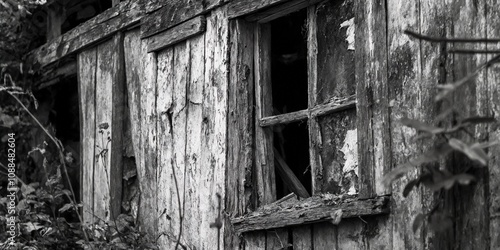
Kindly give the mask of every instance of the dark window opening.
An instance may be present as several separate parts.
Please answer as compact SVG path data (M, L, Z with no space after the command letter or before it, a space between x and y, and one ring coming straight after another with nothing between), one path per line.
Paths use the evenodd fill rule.
M307 33L305 29L307 13L305 9L277 19L271 22L271 49L272 57L271 61L272 93L274 112L276 114L287 113L307 109L308 105L308 89L307 66Z
M306 25L307 9L299 11L271 21L271 70L271 77L273 114L278 115L308 109L307 38ZM292 192L300 196L305 192L297 191L297 187L291 179L298 180L302 190L306 190L309 196L312 189L312 181L309 169L309 135L307 121L301 121L288 124L276 125L272 127L274 134L274 145L276 180L276 190L277 200ZM283 168L292 170L288 172Z
M278 125L273 127L274 133L274 141L275 155L278 154L286 163L300 182L305 188L310 195L311 193L312 185L309 156L309 136L307 122L304 121L283 125ZM280 163L275 160L276 182L276 188L277 200L292 192L287 186L283 180L282 173L278 170L279 166L276 165Z

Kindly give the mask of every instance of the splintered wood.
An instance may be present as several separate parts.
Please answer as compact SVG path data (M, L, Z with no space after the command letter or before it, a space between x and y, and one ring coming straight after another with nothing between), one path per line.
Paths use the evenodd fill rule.
M276 228L328 221L335 225L339 223L339 217L344 218L384 214L389 212L389 196L383 196L362 200L352 196L337 196L328 194L318 195L299 201L295 198L283 199L273 203L263 206L256 211L247 215L240 217L231 220L234 230L238 233Z

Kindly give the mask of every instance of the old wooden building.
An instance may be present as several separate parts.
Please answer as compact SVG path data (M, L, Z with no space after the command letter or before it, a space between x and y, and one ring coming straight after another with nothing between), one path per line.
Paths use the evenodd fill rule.
M415 131L397 123L403 116L431 123L442 107L433 102L436 85L460 79L488 59L486 54L450 54L449 49L498 49L497 43L454 44L425 42L402 34L405 29L435 37L500 38L498 0L412 0L220 0L112 1L98 10L70 1L48 1L48 42L31 54L47 71L40 84L40 89L55 84L70 84L61 80L73 75L78 90L80 118L81 197L85 222L95 223L97 218L114 218L127 207L144 230L156 237L162 249L173 249L177 241L189 249L500 249L500 182L499 149L491 148L489 166L476 171L481 178L469 189L455 188L456 195L446 200L452 204L453 225L443 233L435 233L424 226L414 232L412 222L418 214L431 212L439 195L420 187L404 198L402 192L409 179L405 177L388 187L381 183L384 175L429 145L410 142ZM480 72L475 80L455 93L453 105L470 115L498 116L500 112L499 85L500 73L496 67ZM499 129L492 125L475 131L484 139L500 136ZM137 173L138 191L125 190L128 180ZM69 10L79 25L72 27L64 20L70 20Z

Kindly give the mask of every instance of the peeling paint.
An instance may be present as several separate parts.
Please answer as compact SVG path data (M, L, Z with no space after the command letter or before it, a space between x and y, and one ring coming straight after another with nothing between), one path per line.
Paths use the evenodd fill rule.
M349 178L349 175L352 179L351 171L355 173L355 177L359 176L358 169L358 161L357 138L357 129L352 130L348 130L346 134L343 147L339 150L344 153L345 164L344 162L343 171L344 177ZM348 194L353 194L357 193L356 188L356 181L350 181L350 186L344 188L348 189Z
M354 18L350 18L352 19L347 20L340 24L340 28L348 27L347 28L346 33L346 40L348 44L348 50L355 50L355 29Z

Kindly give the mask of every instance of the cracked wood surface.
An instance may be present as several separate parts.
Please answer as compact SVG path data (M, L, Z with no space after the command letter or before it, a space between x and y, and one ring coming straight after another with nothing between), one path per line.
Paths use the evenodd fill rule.
M249 214L241 217L235 218L231 220L234 230L239 233L277 228L300 225L319 222L334 220L336 216L333 211L342 210L342 218L351 218L361 216L366 216L384 214L389 212L389 196L382 196L363 200L351 197L344 197L325 194L315 196L299 201L295 200L268 204Z
M51 40L45 44L31 52L30 56L34 57L34 60L44 66L54 62L70 54L108 38L117 32L138 23L148 12L163 5L162 1L151 1L147 0L135 1L130 0L121 2L117 5L107 10L86 22L78 26L62 35Z

